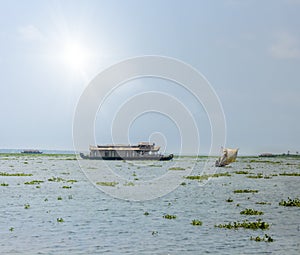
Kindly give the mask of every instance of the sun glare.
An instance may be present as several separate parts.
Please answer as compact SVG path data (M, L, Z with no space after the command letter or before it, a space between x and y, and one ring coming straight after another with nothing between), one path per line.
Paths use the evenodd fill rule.
M66 66L73 70L79 70L83 71L87 66L90 59L91 55L88 49L84 48L80 43L76 42L69 42L65 44L65 45L63 53L63 61Z

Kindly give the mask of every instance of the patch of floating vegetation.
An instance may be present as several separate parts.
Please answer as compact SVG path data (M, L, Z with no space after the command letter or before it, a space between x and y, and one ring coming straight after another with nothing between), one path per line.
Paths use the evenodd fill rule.
M175 215L165 214L163 217L163 218L168 219L175 219L178 217Z
M281 202L279 202L280 207L281 206L292 207L300 207L300 200L299 198L295 198L295 199L288 198L288 200L287 201L281 200Z
M193 221L192 219L191 225L196 226L201 226L203 224L202 221L195 219Z
M223 173L218 173L209 175L205 175L189 176L184 177L187 179L193 180L197 180L201 181L202 180L206 180L212 177L213 178L222 177L227 176L225 177L230 177L231 175L227 172Z
M250 221L246 220L242 222L232 222L234 223L229 222L228 224L223 224L215 225L215 227L222 228L231 229L235 229L242 228L255 230L259 229L264 230L269 229L269 224L266 222L264 222L259 219L259 220L252 222L248 222Z
M0 172L0 176L32 176L32 174L18 173L12 173Z
M9 186L9 184L5 183L1 183L0 186Z
M147 212L144 212L144 215L147 216L149 215L149 212L145 211Z
M117 183L119 182L96 182L96 184L102 186L107 186L114 187L119 184Z
M41 180L33 180L29 182L26 182L23 184L28 185L34 185L39 184L45 182Z
M61 187L64 189L71 189L73 187L71 186L65 186L67 185Z
M53 182L59 182L64 181L66 180L60 177L51 177L53 178L49 178L48 181Z
M235 190L232 192L237 193L258 193L258 190L245 189L243 190Z
M296 172L291 173L283 172L284 173L279 173L280 176L300 176L300 173L296 173Z
M9 229L10 232L14 231L14 229L15 228L11 227Z
M246 208L246 209L240 212L240 214L245 215L262 215L265 214L261 211L253 210L255 209Z
M60 196L56 198L58 199L56 200L62 200L62 197Z
M271 205L271 203L269 202L256 202L256 204L263 205Z
M70 179L72 180L67 180L68 183L73 183L71 184L78 182L77 180L74 180Z
M146 166L150 167L162 167L162 165L152 164Z
M272 237L266 234L262 237L259 236L253 237L251 235L250 240L252 240L258 242L273 242L274 240Z
M62 218L57 218L57 222L62 223L64 222L64 219Z
M135 185L134 182L127 182L123 185L126 186L134 186Z
M281 162L279 161L263 160L259 160L254 159L250 160L250 163L261 163L276 164L281 164Z
M185 168L179 167L172 167L167 170L180 170L178 171L182 170L185 170Z
M229 198L225 201L228 202L233 202L233 199Z
M29 205L28 203L24 205L24 209L29 209L30 207L30 203Z
M187 183L183 182L179 185L185 186L186 184Z
M244 171L240 170L242 171L236 171L233 173L238 174L249 174L249 172L248 171Z

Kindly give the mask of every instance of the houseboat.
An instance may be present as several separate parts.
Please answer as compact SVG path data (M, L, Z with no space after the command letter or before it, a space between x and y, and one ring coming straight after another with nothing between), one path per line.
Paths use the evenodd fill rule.
M152 144L147 142L141 142L136 145L104 145L90 146L90 151L89 155L85 155L82 153L80 153L81 158L85 159L114 160L157 160L164 161L173 159L173 154L166 156L159 154L160 146L155 146L155 143Z

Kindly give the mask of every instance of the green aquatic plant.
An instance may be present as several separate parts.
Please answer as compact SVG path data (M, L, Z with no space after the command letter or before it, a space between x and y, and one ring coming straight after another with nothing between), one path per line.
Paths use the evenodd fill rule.
M49 178L48 181L53 182L59 182L64 181L66 180L60 177L51 177L53 178Z
M233 173L238 174L249 174L249 172L247 171L236 171Z
M183 182L179 185L185 186L186 184L187 183Z
M57 218L57 222L62 223L64 222L64 219L62 218Z
M284 173L279 173L280 176L300 176L300 173L296 173L296 172L291 173L283 172Z
M203 224L202 221L195 219L193 221L192 219L191 225L196 226L201 226Z
M271 205L271 203L269 202L256 202L256 204L265 205Z
M72 180L67 180L68 183L73 183L71 184L78 182L77 180L74 180L70 179Z
M167 170L177 170L182 171L180 170L185 170L185 168L179 167L172 167Z
M64 185L63 187L62 185L62 188L67 189L71 189L72 187L73 186L68 186Z
M62 197L60 196L56 198L58 199L56 200L62 200Z
M149 215L149 212L145 211L147 212L144 212L144 215L147 216Z
M260 163L275 164L281 164L281 162L280 161L276 161L264 160L258 160L252 159L254 160L250 160L250 163Z
M225 201L228 202L233 202L233 199L229 198Z
M14 227L10 227L9 230L10 232L14 231Z
M253 240L257 242L273 242L274 240L272 237L266 234L262 237L259 236L253 237L251 235L250 240Z
M18 173L12 173L0 172L0 176L32 176L32 174Z
M34 185L39 184L45 182L41 180L33 180L29 182L26 182L23 184L28 185Z
M300 207L300 200L299 198L295 198L295 199L288 198L288 200L287 201L281 200L281 202L279 202L280 207L281 206L292 207Z
M243 190L235 190L232 192L237 193L256 193L259 191L257 190L245 189Z
M29 205L28 203L24 205L24 209L29 209L30 207L30 203Z
M163 218L168 219L175 219L178 217L175 215L165 214L163 217Z
M188 176L184 177L187 179L194 180L203 181L201 180L206 180L212 177L212 178L225 177L229 177L232 175L227 172L223 173L219 173L207 175L202 175L192 176Z
M97 185L104 186L114 187L119 184L118 183L118 182L96 182Z
M261 211L254 210L252 209L246 208L246 209L240 212L240 214L245 215L262 215L265 214Z
M252 222L250 222L246 220L242 222L232 222L234 223L229 222L228 224L223 224L215 225L215 227L222 228L231 229L235 229L242 228L255 230L259 229L264 230L269 229L269 224L266 222L262 222L264 221L259 220Z
M5 183L1 183L0 186L9 186L9 184Z

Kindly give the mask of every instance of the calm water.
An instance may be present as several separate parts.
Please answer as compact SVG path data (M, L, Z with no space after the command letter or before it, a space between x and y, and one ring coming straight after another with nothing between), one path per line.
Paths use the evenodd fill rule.
M66 155L54 156L36 155L18 156L11 154L10 156L0 155L0 172L33 174L30 176L0 176L0 184L5 183L9 186L0 186L0 254L206 254L300 254L300 207L281 207L277 204L283 199L300 197L299 176L271 176L284 172L300 173L300 160L283 158L266 159L274 162L253 162L253 158L240 158L232 167L217 169L217 173L229 172L231 176L212 178L204 185L197 181L181 178L187 185L181 185L174 191L162 197L150 201L136 202L113 198L100 190L90 182L81 170L75 157ZM172 165L189 166L192 159L187 157L168 162L152 162L151 165L132 162L108 162L118 175L123 175L136 185L140 182L164 175ZM260 219L271 224L269 230L222 229L214 227L215 224L226 223L232 221L253 220ZM262 236L269 234L275 241L270 243L250 241L251 236ZM248 179L245 174L235 174L234 171L246 170L252 175L260 173L271 178ZM247 208L263 211L264 215L257 216L241 215L240 211ZM202 171L205 158L199 158L191 175L199 175ZM101 162L85 161L90 171L101 171ZM236 194L232 192L237 189L257 189L258 193L248 193ZM193 226L189 223L194 219L203 221L203 226ZM169 220L162 217L166 214L177 215L176 219ZM43 183L31 185L23 183L41 179ZM55 182L47 180L53 177L61 177L63 181ZM271 203L265 205L255 204L263 201ZM118 189L120 184L114 187L105 187L111 189ZM28 209L23 208L25 204L31 205ZM62 218L64 222L58 222L56 218ZM230 203L225 201L229 198L234 200ZM68 190L62 186L72 186ZM66 180L78 180L73 183ZM149 215L143 215L147 211Z

